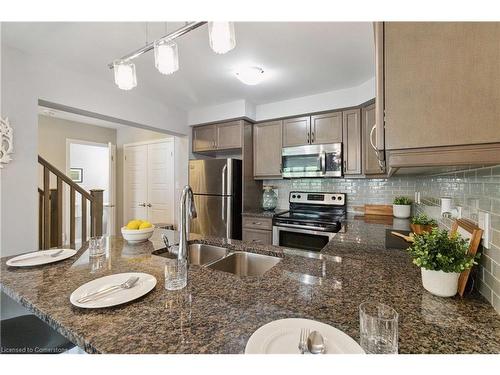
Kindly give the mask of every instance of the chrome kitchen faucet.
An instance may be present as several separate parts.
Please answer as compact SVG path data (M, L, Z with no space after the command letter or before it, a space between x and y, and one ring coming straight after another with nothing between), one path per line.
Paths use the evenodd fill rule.
M187 246L189 231L189 219L197 218L197 214L194 202L193 192L190 186L186 185L182 190L180 206L180 214L179 237L179 242L178 259L187 259Z

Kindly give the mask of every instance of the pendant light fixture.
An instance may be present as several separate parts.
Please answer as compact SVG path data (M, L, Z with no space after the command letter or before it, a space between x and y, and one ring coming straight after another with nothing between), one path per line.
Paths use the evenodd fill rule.
M116 60L113 64L115 82L118 87L123 90L130 90L137 86L137 82L135 64L122 60Z
M174 73L179 69L178 52L178 48L176 43L171 41L160 39L154 43L154 48L155 66L160 73L168 75Z
M155 67L163 74L167 75L176 72L179 68L178 48L174 40L206 24L206 21L199 22L191 22L176 30L167 34L166 23L165 24L165 35L161 38L149 43L149 30L148 23L145 24L146 38L146 42L144 46L108 64L109 69L114 69L114 76L115 82L120 89L129 90L137 86L136 69L132 60L154 49ZM236 46L234 26L234 22L208 22L209 41L211 49L218 54L223 54L228 52ZM262 79L262 69L258 72L253 71L254 77L244 80L240 72L237 74L242 81L248 84L255 84ZM253 73L243 73L247 77Z
M224 54L228 52L234 48L236 44L234 28L233 22L208 22L209 39L210 45L213 51L219 54Z

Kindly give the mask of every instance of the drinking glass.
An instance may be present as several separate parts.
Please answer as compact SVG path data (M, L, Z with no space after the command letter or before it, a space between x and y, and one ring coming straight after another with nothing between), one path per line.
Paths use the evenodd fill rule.
M387 305L374 302L366 302L359 305L360 323L360 344L366 353L375 354L398 354L398 314L394 309Z
M165 289L170 290L178 290L186 287L187 283L187 259L179 259L175 256L166 258L165 269Z
M103 236L94 236L96 237L91 237L89 240L89 256L92 257L98 257L104 254L105 254L105 237Z

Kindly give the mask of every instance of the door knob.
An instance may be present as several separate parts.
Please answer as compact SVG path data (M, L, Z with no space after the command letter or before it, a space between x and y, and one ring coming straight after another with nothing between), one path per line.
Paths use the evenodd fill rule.
M147 206L146 205L145 203L141 203L139 204L138 205L138 206L143 207Z
M153 204L149 203L148 202L147 207L152 207L152 205Z

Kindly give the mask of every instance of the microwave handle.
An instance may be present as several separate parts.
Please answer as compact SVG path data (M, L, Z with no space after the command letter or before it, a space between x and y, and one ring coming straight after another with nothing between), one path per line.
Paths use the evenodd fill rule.
M326 153L324 150L321 154L321 168L323 175L326 175Z

